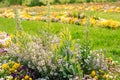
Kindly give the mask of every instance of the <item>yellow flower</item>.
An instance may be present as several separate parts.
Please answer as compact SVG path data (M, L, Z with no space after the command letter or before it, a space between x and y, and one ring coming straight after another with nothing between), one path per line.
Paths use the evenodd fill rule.
M2 69L9 69L9 68L8 64L2 64Z
M107 79L108 77L109 76L105 73L103 76L104 79Z
M112 61L113 60L112 57L109 57L109 60Z
M7 41L6 41L4 45L5 47L9 47L10 46L10 42L12 41L9 40Z
M85 24L86 23L86 19L84 19L86 18L82 19L82 24Z
M16 77L14 80L18 80Z
M9 78L7 79L9 80L13 80L13 77Z
M29 78L29 80L34 80L31 78Z
M8 79L6 80L13 80L10 78Z
M0 31L0 35L1 34L4 32Z
M96 72L93 70L91 73L91 75L92 77L96 75Z
M97 80L98 80L98 76L93 77Z
M9 71L10 72L14 72L16 70L14 68L10 68Z
M8 74L11 74L10 70L9 72L8 70Z
M11 67L14 69L16 69L20 67L20 63L16 63Z
M29 76L27 75L23 78L25 79L29 79Z
M22 15L24 16L22 17L27 18L32 18L32 16L26 13Z
M11 33L10 38L13 38L15 36L12 34Z

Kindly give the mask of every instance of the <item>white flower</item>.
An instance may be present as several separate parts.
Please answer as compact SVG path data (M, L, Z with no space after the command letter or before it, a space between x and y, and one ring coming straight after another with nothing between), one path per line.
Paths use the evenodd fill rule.
M4 78L0 78L0 80L4 80Z

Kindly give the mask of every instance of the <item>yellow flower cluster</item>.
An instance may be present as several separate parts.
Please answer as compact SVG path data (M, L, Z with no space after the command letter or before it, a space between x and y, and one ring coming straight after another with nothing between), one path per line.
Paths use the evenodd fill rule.
M111 20L108 20L101 22L105 28L106 27L116 29L119 27L120 27L120 23L117 21Z
M99 4L79 4L65 5L54 5L50 8L55 9L53 8L63 9L64 7L65 10L69 10L69 11L78 9L79 10L84 10L91 11L95 11L108 12L120 12L120 7L119 6L111 5L107 4L109 3L105 4L101 4L97 3Z
M90 75L92 77L96 79L97 80L98 80L98 76L97 76L95 71L93 70Z
M12 61L10 61L7 63L2 64L1 69L1 70L3 74L8 76L12 74L13 73L20 74L21 74L21 70L20 73L18 71L19 67L20 69L22 65L19 63ZM28 76L30 75L25 74L23 78L21 80L33 80L32 77ZM20 76L19 78L18 76L16 77L10 76L10 78L9 76L7 80L20 80ZM23 74L23 73L22 72L22 74Z
M17 63L13 61L10 61L10 62L2 64L2 70L3 70L8 74L10 74L14 72L20 67L20 63Z
M6 69L5 70L9 69L9 68L8 64L2 64L2 69Z
M97 74L95 70L93 70L90 75L90 76L96 80L103 79L107 80L108 78L108 74L105 73L101 70L99 70L99 74Z
M50 19L53 22L60 22L72 24L82 24L82 25L86 23L86 20L85 15L84 17L81 13L82 17L81 15L82 18L78 19L80 18L76 18L81 14L74 15L73 12L74 11L76 11L76 13L79 13L80 10L85 10L96 11L111 12L120 12L120 7L111 6L98 4L93 4L89 6L84 4L75 4L75 6L71 5L53 5L52 4L51 9L55 9L60 10L60 12L54 11L55 12L51 12ZM39 7L19 7L19 17L24 20L24 19L27 20L34 20L47 21L47 12L44 10L46 10L46 6L43 6ZM90 18L90 24L92 24L94 26L102 27L106 27L110 28L115 29L119 27L120 27L120 23L118 21L110 20L97 20L93 18ZM14 18L14 15L13 10L11 7L8 11L8 9L0 9L0 17L10 18ZM40 7L43 10L39 11Z
M33 80L30 76L26 75L25 77L20 80Z
M25 75L21 80L33 80L29 75ZM13 79L16 80L20 80L17 78Z
M112 20L113 19L108 20L104 19L100 19L96 20L94 18L90 18L90 22L92 25L96 27L96 26L99 27L104 27L114 29L116 29L120 27L120 22Z

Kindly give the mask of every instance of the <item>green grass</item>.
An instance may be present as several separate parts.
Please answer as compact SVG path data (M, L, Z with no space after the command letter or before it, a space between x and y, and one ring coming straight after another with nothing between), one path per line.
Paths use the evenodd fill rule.
M103 12L91 11L84 11L90 14L89 15L102 18L106 19L110 19L118 21L120 21L120 13L112 12Z
M90 42L90 46L91 46L93 50L106 49L107 51L107 56L109 57L113 57L113 59L118 61L120 64L120 38L119 33L120 35L120 29L115 30L104 28L100 28L90 27L89 36ZM67 24L55 23L51 23L50 26L50 32L54 34L57 34L62 31L63 27L68 27L71 32L72 38L75 39L79 39L81 40L81 44L84 40L84 36L85 28L86 27L72 24ZM37 33L38 35L39 33L39 31L47 26L47 23L46 22L34 21L22 21L22 25L25 31L30 34L33 35ZM4 31L10 34L15 32L15 23L14 19L12 19L0 18L0 30L3 31Z

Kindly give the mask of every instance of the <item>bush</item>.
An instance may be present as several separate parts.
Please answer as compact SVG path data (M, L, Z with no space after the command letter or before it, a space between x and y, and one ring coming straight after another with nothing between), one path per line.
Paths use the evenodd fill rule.
M22 5L22 0L8 0L10 6L11 5Z
M40 6L45 4L43 2L39 2L39 0L35 0L31 1L31 3L27 6Z
M80 65L77 60L77 52L75 51L76 49L72 40L71 41L71 36L68 30L68 29L66 30L60 34L60 38L58 38L55 34L54 36L49 34L47 33L49 32L41 32L42 36L42 37L39 36L34 37L27 34L23 32L17 32L15 37L13 38L13 42L10 46L8 50L9 54L13 57L16 58L17 61L35 70L39 71L40 78L46 78L46 77L50 79L51 80L67 80L71 78L75 78L76 76L80 78L82 73L81 68L80 70ZM38 37L39 37L41 38L39 39ZM43 36L44 34L44 38Z
M0 0L1 3L3 0Z
M70 0L70 3L75 3L77 1L75 0Z
M60 3L60 1L58 0L54 0L54 3Z

